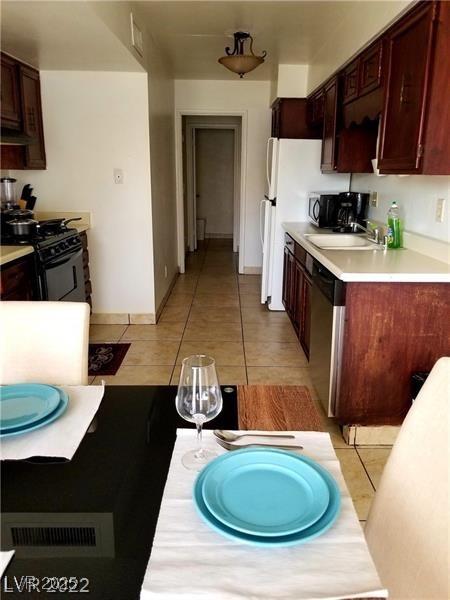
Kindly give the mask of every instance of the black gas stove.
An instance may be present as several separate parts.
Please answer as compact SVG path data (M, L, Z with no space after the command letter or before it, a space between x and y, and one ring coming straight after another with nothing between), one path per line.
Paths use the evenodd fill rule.
M66 228L62 227L59 232L48 233L41 230L33 236L21 237L10 235L3 235L1 239L1 245L32 245L35 251L34 256L37 282L36 299L45 300L85 301L82 249L81 237L75 228Z

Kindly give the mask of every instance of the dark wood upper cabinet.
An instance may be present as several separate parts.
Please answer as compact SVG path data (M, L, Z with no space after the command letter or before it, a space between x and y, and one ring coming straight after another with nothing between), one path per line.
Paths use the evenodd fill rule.
M324 112L324 93L323 88L317 92L307 99L307 118L309 123L311 127L318 127L322 128L323 124Z
M360 62L359 58L353 62L344 70L343 79L343 103L345 104L354 100L358 97L359 88L358 85Z
M1 125L3 127L15 130L20 130L21 122L21 112L19 88L19 81L17 63L7 56L2 54L1 57Z
M1 53L1 125L2 133L14 131L29 136L29 143L17 145L5 144L1 146L1 163L3 169L46 169L46 162L41 101L40 80L38 71L9 56Z
M39 73L33 69L20 65L20 83L22 103L23 127L23 131L36 141L26 146L26 168L31 169L45 169L46 163L43 128Z
M436 19L437 4L433 2L425 2L416 10L390 31L387 38L387 77L384 108L382 118L381 139L379 161L379 169L384 172L400 173L405 172L422 173L422 162L425 125L427 109L427 94L431 72L431 67Z
M323 131L322 144L321 167L322 172L332 172L337 170L337 149L338 141L337 137L338 119L338 90L339 80L336 76L327 83L324 89L324 108Z
M308 107L306 98L277 98L272 105L272 137L281 138L306 139L320 139L321 135L320 129L312 127L309 121L307 113Z
M358 93L360 96L370 92L380 87L382 80L382 65L383 47L382 40L379 40L365 51L361 55L359 61Z

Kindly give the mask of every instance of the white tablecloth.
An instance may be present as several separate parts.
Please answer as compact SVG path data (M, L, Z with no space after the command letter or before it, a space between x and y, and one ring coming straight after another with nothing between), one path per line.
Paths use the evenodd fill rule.
M304 446L304 454L318 461L334 476L342 491L342 506L340 515L331 529L318 538L294 547L269 549L253 547L229 540L212 530L197 514L192 498L192 492L196 473L185 469L181 463L181 457L186 451L195 447L195 431L179 429L162 502L151 556L145 575L141 592L141 600L154 598L196 600L201 599L222 600L263 599L298 600L387 597L387 591L383 588L368 550L363 533L341 472L340 465L328 434L320 432L294 432L297 443ZM220 453L226 452L213 440L212 432L204 431L205 447L212 447Z
M0 577L2 577L5 571L15 552L15 550L11 550L13 551L1 551L0 554Z
M0 459L5 460L19 460L37 457L63 458L71 460L88 429L98 409L104 394L104 386L61 386L67 393L69 397L68 407L61 417L41 428L24 434L10 437L0 438Z

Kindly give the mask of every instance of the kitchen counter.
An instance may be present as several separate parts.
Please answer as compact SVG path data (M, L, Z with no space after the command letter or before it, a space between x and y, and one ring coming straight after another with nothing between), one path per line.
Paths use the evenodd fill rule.
M311 255L342 281L357 282L450 282L450 265L417 252L405 248L392 250L375 249L371 250L327 250L321 249L309 242L305 234L330 234L329 230L319 229L308 223L302 222L288 222L281 224L286 232Z
M21 246L0 246L0 266L25 256L34 252L33 247L28 245Z

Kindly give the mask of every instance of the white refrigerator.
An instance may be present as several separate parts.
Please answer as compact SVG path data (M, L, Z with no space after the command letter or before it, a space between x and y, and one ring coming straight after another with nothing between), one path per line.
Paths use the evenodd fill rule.
M284 238L283 222L308 222L308 193L320 191L349 191L349 174L322 174L320 170L321 156L321 140L280 139L269 138L267 148L267 193L260 206L260 229L263 257L261 295L261 303L266 303L270 310L283 310L282 297Z

